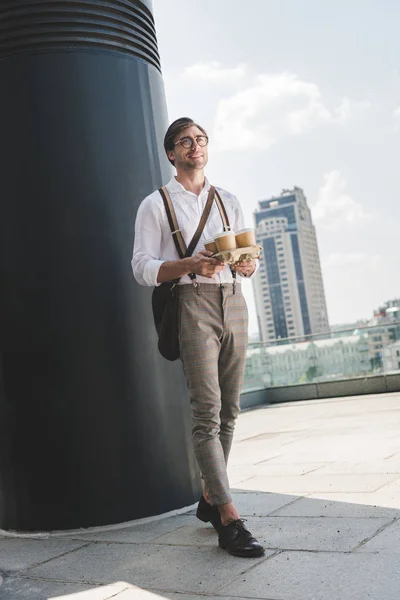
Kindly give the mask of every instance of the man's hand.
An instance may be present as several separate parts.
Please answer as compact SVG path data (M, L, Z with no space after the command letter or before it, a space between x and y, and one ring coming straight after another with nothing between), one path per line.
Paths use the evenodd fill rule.
M255 260L250 260L248 261L242 261L238 262L233 265L234 270L240 275L244 277L248 277L252 275L254 272L256 267L256 263Z
M216 259L212 258L212 252L204 250L191 257L187 259L185 259L188 263L190 270L189 272L198 275L209 278L213 278L213 276L223 270L225 267L224 263Z

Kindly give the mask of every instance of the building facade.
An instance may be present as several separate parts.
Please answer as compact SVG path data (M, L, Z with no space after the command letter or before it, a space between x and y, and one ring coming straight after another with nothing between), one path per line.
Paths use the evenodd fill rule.
M280 197L260 201L258 210L254 213L257 242L263 248L259 270L253 281L260 333L264 342L327 332L329 328L325 296L315 229L303 190L296 187L290 191L283 191Z
M369 338L370 356L371 364L375 370L387 370L388 360L389 355L385 354L385 349L389 346L393 346L393 343L400 340L400 299L398 298L386 302L374 311L373 319L368 322L369 330ZM393 364L396 364L395 358Z
M357 333L343 337L322 339L310 342L304 342L249 348L246 362L245 381L245 389L290 385L315 381L319 382L365 376L371 371L367 333ZM394 357L398 348L392 352Z
M400 341L391 344L387 346L383 349L383 363L384 369L386 373L396 371L400 371Z

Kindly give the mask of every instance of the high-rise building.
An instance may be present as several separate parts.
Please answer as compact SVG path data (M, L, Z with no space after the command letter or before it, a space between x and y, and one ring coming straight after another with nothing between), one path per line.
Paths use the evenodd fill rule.
M254 280L254 286L259 326L263 341L270 341L282 338L287 338L319 333L328 331L329 327L325 297L318 249L315 228L312 222L311 213L302 189L296 187L292 190L284 190L279 197L260 201L258 210L254 212L257 242L263 249L259 270Z

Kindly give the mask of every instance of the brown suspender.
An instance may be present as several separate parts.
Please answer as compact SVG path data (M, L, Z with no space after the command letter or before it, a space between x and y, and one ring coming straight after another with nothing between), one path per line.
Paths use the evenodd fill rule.
M227 231L231 229L225 207L223 203L220 195L218 191L215 189L215 200L220 213L220 214L223 224L224 231Z
M181 258L191 256L198 243L209 216L216 192L215 188L211 185L206 204L197 229L188 247L187 248L179 227L175 211L167 188L164 185L159 191L163 199L165 208L174 242L179 256ZM223 211L226 216L225 210L223 206ZM223 221L224 223L225 218L224 216Z
M215 200L222 220L224 232L231 229L225 207L223 203L220 195L213 185L210 188L206 204L196 231L188 247L187 247L178 224L175 211L172 202L171 197L165 185L159 191L162 197L167 215L168 220L172 235L178 255L181 259L187 257L191 256L198 243L209 216L214 199ZM196 274L188 274L193 281L196 279ZM232 271L235 283L236 272Z
M158 190L162 197L164 204L173 239L179 256L182 260L185 256L187 248L178 224L175 211L167 188L164 186Z

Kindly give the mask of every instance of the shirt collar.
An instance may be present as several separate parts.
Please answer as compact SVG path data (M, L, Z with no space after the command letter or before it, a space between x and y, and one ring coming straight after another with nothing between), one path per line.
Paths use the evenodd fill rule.
M186 190L183 185L179 182L177 181L175 177L171 177L173 178L168 182L167 187L169 192L172 193L185 193L194 195L196 195L191 192ZM210 188L210 183L206 177L205 178L205 184L203 189L201 193L208 192Z

